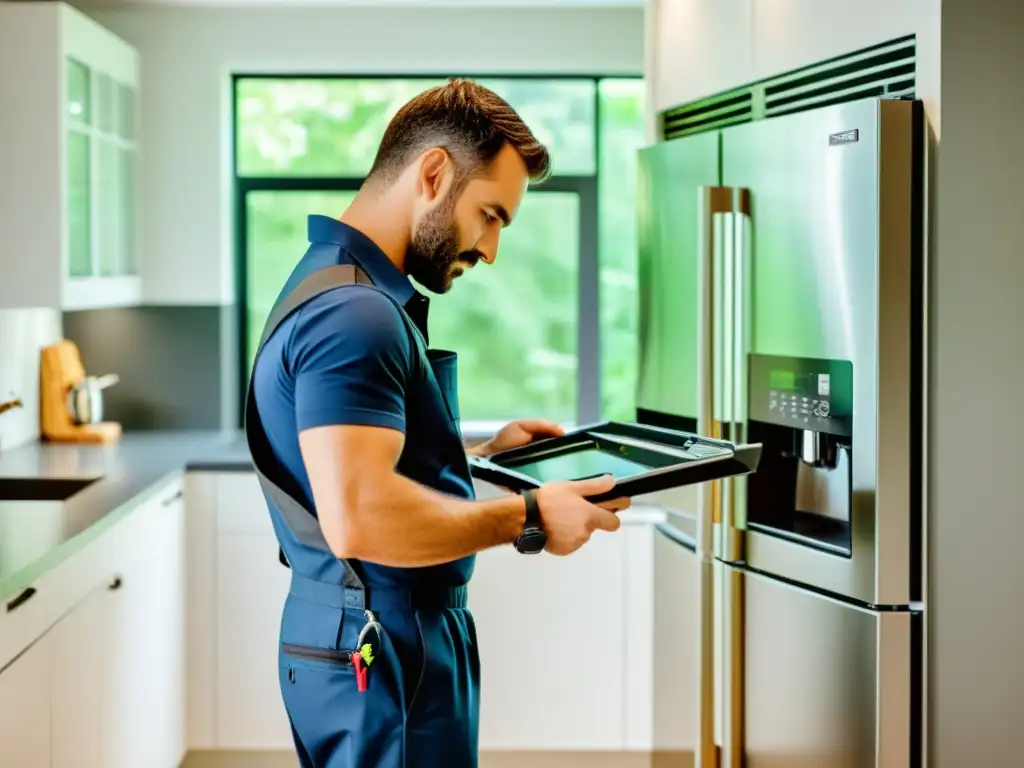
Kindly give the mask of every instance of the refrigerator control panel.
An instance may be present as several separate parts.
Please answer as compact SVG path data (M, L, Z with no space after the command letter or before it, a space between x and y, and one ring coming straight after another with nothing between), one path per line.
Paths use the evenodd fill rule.
M853 371L850 361L758 355L749 358L749 419L797 429L812 430L848 438L852 437Z

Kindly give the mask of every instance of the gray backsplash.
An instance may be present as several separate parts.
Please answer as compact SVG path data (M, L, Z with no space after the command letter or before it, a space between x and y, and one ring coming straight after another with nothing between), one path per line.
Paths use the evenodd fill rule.
M120 383L105 392L104 418L122 423L125 429L211 429L234 428L238 424L237 349L237 309L233 306L149 306L134 308L89 310L64 313L64 335L77 344L87 373L98 375L113 373L120 375Z

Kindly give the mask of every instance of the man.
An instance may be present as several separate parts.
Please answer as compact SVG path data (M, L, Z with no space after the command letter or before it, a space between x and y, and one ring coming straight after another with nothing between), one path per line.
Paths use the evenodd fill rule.
M501 230L513 221L529 181L547 177L549 154L509 105L491 91L462 78L420 94L401 109L388 126L372 168L353 203L338 220L311 215L308 226L310 246L286 284L265 329L247 398L246 433L284 557L293 573L281 623L280 684L302 766L321 768L469 768L476 765L480 669L473 618L466 609L466 589L477 552L501 544L536 550L536 527L551 554L568 555L582 546L595 530L616 531L623 499L596 507L584 497L612 490L611 478L547 484L535 493L476 502L459 429L454 353L426 349L428 300L415 291L409 276L434 293L445 293L466 268L495 262ZM473 452L484 455L562 432L546 421L517 421Z

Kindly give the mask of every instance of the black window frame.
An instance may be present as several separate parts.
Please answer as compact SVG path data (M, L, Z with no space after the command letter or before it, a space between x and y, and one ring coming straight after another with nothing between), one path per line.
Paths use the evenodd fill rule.
M431 82L450 77L528 81L593 81L594 117L593 135L594 169L590 174L554 175L541 184L531 186L531 191L576 193L579 201L579 246L577 356L577 424L599 422L602 413L600 324L599 181L601 170L601 109L600 86L602 80L643 80L642 74L609 74L557 73L550 74L476 73L381 73L359 74L236 72L231 74L231 130L235 273L237 324L237 376L240 395L239 424L244 424L245 401L248 385L248 268L246 255L248 225L246 199L250 192L275 191L327 191L334 192L357 191L363 182L363 177L243 176L238 172L238 89L240 81L259 79L290 80L417 80ZM486 437L467 428L465 437Z

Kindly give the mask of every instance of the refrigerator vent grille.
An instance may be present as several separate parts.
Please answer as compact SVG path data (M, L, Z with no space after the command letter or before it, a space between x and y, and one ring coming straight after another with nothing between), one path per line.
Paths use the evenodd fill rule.
M764 92L764 117L771 117L865 98L882 97L913 96L916 71L916 41L912 36L867 49L845 57L809 67L768 81L762 85Z
M753 97L749 89L740 89L664 112L662 116L662 133L666 139L676 138L709 131L751 121L753 117Z
M850 54L798 69L760 82L665 111L661 116L662 136L667 140L723 128L733 125L866 98L879 97L914 97L916 81L916 37L911 35L863 49Z

